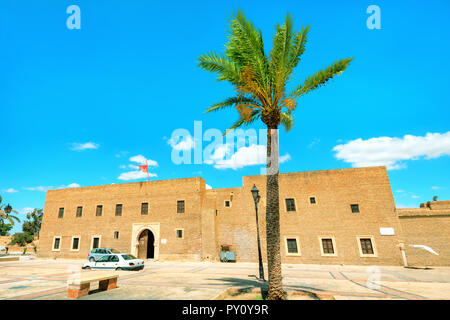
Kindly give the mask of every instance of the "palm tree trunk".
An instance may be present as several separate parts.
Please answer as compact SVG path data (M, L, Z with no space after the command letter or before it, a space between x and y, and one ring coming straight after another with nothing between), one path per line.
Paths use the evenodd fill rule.
M279 191L278 178L279 168L278 163L279 159L278 140L278 132L277 128L268 128L267 139L267 170L266 174L267 178L266 187L267 196L266 211L266 234L267 248L268 270L269 283L268 300L280 300L284 299L284 293L282 283L281 258L280 251L280 233L279 210Z

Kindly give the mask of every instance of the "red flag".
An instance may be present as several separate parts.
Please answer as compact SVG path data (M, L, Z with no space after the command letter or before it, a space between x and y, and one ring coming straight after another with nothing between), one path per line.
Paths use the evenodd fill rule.
M139 169L143 172L148 173L148 165L139 165Z

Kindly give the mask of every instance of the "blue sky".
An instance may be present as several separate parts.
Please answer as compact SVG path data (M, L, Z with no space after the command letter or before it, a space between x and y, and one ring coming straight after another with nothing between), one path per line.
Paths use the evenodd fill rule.
M29 208L44 208L45 189L141 181L118 179L140 176L134 167L144 158L152 160L152 180L202 176L212 188L241 186L243 175L259 174L261 165L221 168L215 163L175 165L171 159L172 148L183 148L170 138L175 129L182 128L194 133L194 121L202 121L203 132L213 128L224 130L237 119L236 111L213 114L202 113L208 106L233 94L233 88L198 68L196 62L199 55L211 50L221 52L227 36L227 20L234 9L239 8L263 31L267 52L270 48L275 24L283 22L287 11L293 15L297 28L311 24L307 49L292 81L292 87L310 74L340 58L355 57L354 61L345 72L327 85L299 100L294 128L289 133L280 132L280 154L285 157L279 171L286 172L332 169L381 164L387 165L396 204L400 207L415 207L437 195L441 200L450 199L450 132L448 40L450 3L446 1L337 1L124 1L20 1L0 2L0 38L3 48L0 52L0 116L1 122L0 193L5 201L21 212ZM368 30L366 9L373 3L381 8L381 30ZM81 8L81 29L68 30L66 8L74 3ZM249 152L262 150L249 146L239 154L245 159ZM189 148L189 141L184 141L185 150ZM21 231L18 224L13 231Z

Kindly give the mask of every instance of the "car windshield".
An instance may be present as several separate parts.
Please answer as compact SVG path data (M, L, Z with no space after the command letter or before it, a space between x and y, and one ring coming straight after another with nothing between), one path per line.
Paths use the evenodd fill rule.
M119 253L121 252L115 249L111 249L109 250L113 253Z
M130 260L135 259L137 258L130 254L124 254L121 256L125 259L123 260Z

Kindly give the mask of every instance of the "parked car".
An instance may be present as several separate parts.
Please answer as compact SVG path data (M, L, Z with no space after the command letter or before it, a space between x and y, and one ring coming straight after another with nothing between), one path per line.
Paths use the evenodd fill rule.
M111 254L105 255L101 257L96 261L89 262L82 264L82 269L91 269L114 270L142 270L144 267L144 260L137 258L130 254L124 254Z
M121 252L117 250L112 248L95 248L90 251L87 258L90 262L96 261L103 256L111 254L117 254Z

